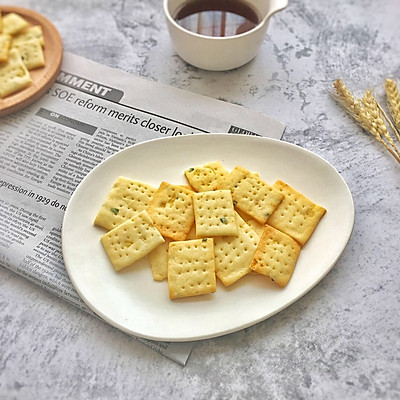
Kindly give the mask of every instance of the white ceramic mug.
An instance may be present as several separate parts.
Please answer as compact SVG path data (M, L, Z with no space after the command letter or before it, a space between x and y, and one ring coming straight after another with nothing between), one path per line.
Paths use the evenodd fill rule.
M174 19L178 12L189 0L164 0L163 6L171 39L174 47L179 56L187 62L197 67L208 70L219 71L227 70L239 67L245 64L255 57L261 45L266 33L271 16L287 7L289 0L247 0L247 3L257 12L260 22L252 29L244 33L233 36L219 37L207 36L192 32L179 25Z

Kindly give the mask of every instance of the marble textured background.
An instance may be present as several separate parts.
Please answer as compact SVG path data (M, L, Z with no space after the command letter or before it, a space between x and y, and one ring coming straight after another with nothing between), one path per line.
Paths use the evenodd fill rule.
M400 6L398 0L337 0L290 0L289 8L273 17L259 55L241 69L220 73L201 71L185 63L173 52L164 21L161 0L85 0L14 0L14 4L37 10L52 20L62 34L65 50L133 74L263 112L287 125L283 139L314 151L332 163L346 181L354 197L356 216L354 231L347 247L335 267L319 285L292 306L266 321L231 335L196 343L187 365L183 367L157 354L132 338L76 309L5 269L0 267L0 399L159 399L170 398L193 399L400 399L400 289L400 229L400 166L346 115L327 94L334 79L341 77L350 88L359 94L371 87L379 100L383 99L383 82L388 77L400 80L400 43L398 29Z

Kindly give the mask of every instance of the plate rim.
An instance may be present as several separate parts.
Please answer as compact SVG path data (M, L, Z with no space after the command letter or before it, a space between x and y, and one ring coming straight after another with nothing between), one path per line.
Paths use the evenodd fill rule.
M305 152L308 156L316 157L321 162L325 163L340 179L341 183L346 190L346 194L351 202L351 220L349 219L349 228L345 235L344 245L330 264L313 284L308 286L296 296L279 307L255 320L250 321L244 324L212 334L194 335L187 337L170 337L142 334L126 327L115 321L92 304L88 300L71 274L68 265L64 262L67 273L76 291L87 306L96 314L111 325L130 335L151 340L173 342L183 342L196 341L218 337L239 331L259 323L266 320L292 305L309 292L325 278L335 265L347 246L354 228L355 214L354 200L348 185L340 174L332 164L319 155L312 151L295 144L274 138L251 136L247 136L239 134L217 133L203 133L192 135L185 135L177 137L166 137L149 139L135 144L121 150L108 157L90 171L80 183L72 194L67 206L67 210L64 214L62 228L62 239L65 235L65 222L68 218L68 205L74 201L75 194L80 192L77 190L83 185L88 176L96 173L97 168L103 168L106 163L124 152L132 151L132 148L145 145L147 146L154 142L169 140L178 140L190 137L218 136L229 137L235 136L244 139L269 141L277 143L283 146L288 146L297 150ZM63 259L65 260L65 251L64 240L62 240L62 248Z
M61 69L63 57L63 45L61 35L53 23L42 14L34 10L18 6L0 5L0 9L3 16L11 12L15 12L26 18L35 20L51 36L55 43L56 50L49 59L47 54L45 69L45 74L36 80L33 76L33 81L29 86L1 99L0 97L0 117L16 112L30 105L40 99L55 82ZM33 69L32 74L36 74ZM46 51L46 42L45 44L45 53Z

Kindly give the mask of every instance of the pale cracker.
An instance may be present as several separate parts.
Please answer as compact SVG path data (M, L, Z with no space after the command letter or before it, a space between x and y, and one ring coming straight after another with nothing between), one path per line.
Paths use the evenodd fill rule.
M205 238L186 241L171 242L169 246L168 267L168 283L170 299L175 299L216 292L216 282L214 252L214 244L212 238Z
M147 209L156 226L164 237L168 237L174 240L185 240L193 224L194 220L193 202L192 200L193 192L185 187L164 182L162 182L153 197Z
M163 243L164 239L153 223L153 222L145 209L101 237L101 242L115 270L119 271L131 265L136 261L144 257L159 245Z
M41 45L44 46L45 42L44 39L43 30L41 26L39 25L36 25L26 28L19 33L13 36L12 39L12 45L14 46L19 44L25 42L29 41L33 39L37 39L39 40Z
M214 250L215 254L215 259L216 275L226 287L234 283L252 271L250 266L259 241L259 237L249 225L236 213L236 219L238 228L238 232L237 236L214 237L215 246Z
M11 35L5 34L1 34L0 32L0 62L4 62L8 60L8 56L11 43Z
M43 49L39 39L32 39L32 40L25 42L20 43L12 47L17 49L20 54L22 60L28 70L31 70L45 66L45 61Z
M231 172L221 183L219 187L221 189L230 189L232 192L232 196L236 207L256 219L259 223L264 224L282 200L283 195L265 182L256 174L252 173L241 166L236 166Z
M12 13L5 14L2 19L3 21L3 28L2 33L6 33L12 35L14 35L21 31L25 28L29 26L29 25L28 21L18 14L11 12Z
M0 32L2 32L3 28L3 26L2 13L0 9Z
M228 175L228 171L222 166L222 164L218 161L206 163L202 166L194 167L190 168L185 171L185 175L192 187L198 192L216 190L218 184Z
M149 261L151 266L153 278L156 281L162 281L167 279L168 273L168 252L169 244L172 240L168 238L165 238L165 242L155 248L149 255Z
M114 183L106 199L99 210L94 222L94 225L102 227L108 230L111 230L134 215L147 208L156 190L154 187L146 183L120 176Z
M292 237L302 245L304 245L310 237L314 231L323 215L325 214L326 209L316 204L306 197L284 182L279 180L272 186L283 194L284 194L284 199L268 220L268 224L284 232Z
M288 235L268 225L265 225L263 233L261 237L251 265L251 268L256 272L267 276L274 281L281 287L285 287L289 281L292 275L300 253L301 245Z
M217 190L215 191L199 192L193 194L193 201L195 217L196 235L198 237L227 236L237 235L237 229L232 197L230 190Z
M10 49L9 54L8 61L0 65L0 97L4 97L17 91L24 88L32 82L29 72L26 68L22 61L18 51L14 49Z

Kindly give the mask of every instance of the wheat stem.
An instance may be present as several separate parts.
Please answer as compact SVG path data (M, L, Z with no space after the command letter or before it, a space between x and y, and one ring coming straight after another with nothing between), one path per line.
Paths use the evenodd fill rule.
M400 98L396 83L390 79L386 79L385 84L385 91L389 110L392 117L397 130L395 130L397 139L400 141L400 137L399 133L400 129Z

